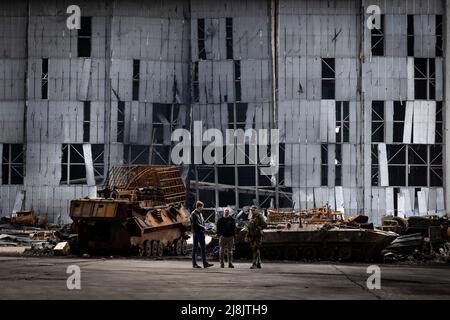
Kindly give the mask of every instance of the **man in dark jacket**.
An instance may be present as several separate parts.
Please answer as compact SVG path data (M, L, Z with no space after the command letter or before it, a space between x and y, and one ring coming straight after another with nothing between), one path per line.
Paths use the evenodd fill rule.
M213 266L213 264L208 263L206 258L205 237L205 233L204 235L205 229L204 220L202 214L202 212L204 205L201 201L197 201L196 205L196 209L192 212L190 217L193 235L192 263L194 268L201 268L196 261L196 256L198 245L200 245L204 269Z
M228 253L228 268L234 268L232 263L234 240L236 226L234 218L229 215L230 213L229 208L225 208L223 217L220 218L217 223L217 235L219 236L220 254L220 262L221 268L224 268L224 253L226 249Z

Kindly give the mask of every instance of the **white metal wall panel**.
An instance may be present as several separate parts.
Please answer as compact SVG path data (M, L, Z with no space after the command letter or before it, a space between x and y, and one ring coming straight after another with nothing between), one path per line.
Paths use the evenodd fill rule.
M86 177L87 185L91 186L95 186L95 180L93 162L92 153L90 144L83 144L83 155L85 163Z

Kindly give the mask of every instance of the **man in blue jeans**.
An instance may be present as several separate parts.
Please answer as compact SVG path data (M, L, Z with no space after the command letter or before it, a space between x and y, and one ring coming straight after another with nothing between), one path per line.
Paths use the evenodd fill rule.
M200 246L204 268L207 268L213 266L213 264L208 263L206 258L205 237L205 233L204 235L205 229L204 220L202 214L202 212L204 205L201 201L197 201L196 205L196 209L192 212L190 217L193 235L192 263L194 268L201 268L196 261L196 253L199 244Z

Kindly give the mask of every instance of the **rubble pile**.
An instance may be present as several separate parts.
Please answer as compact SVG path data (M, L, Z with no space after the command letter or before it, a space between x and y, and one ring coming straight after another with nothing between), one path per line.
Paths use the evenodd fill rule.
M49 256L54 254L54 249L60 242L69 238L69 224L62 227L55 225L40 225L36 227L37 223L17 223L17 220L9 217L3 217L0 222L0 247L26 247L26 248L23 254L27 256ZM35 221L32 217L30 221ZM68 250L63 251L67 254Z
M406 219L396 217L388 216L383 219L383 229L388 230L396 229L400 236L396 239L382 252L385 262L427 263L450 263L450 231L449 227L450 217L447 215L441 217L434 215L426 216L413 216Z

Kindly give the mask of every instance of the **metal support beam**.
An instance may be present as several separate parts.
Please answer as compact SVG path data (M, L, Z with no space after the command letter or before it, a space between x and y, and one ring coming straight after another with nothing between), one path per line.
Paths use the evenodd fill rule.
M450 13L450 0L445 0L445 14L443 15L444 33L443 35L444 39L444 74L444 105L443 110L445 119L444 128L444 142L445 146L444 165L445 176L444 181L445 207L447 213L450 206L450 193L448 188L450 180L450 113L448 109L450 106L450 37L449 35L450 25L449 17Z

